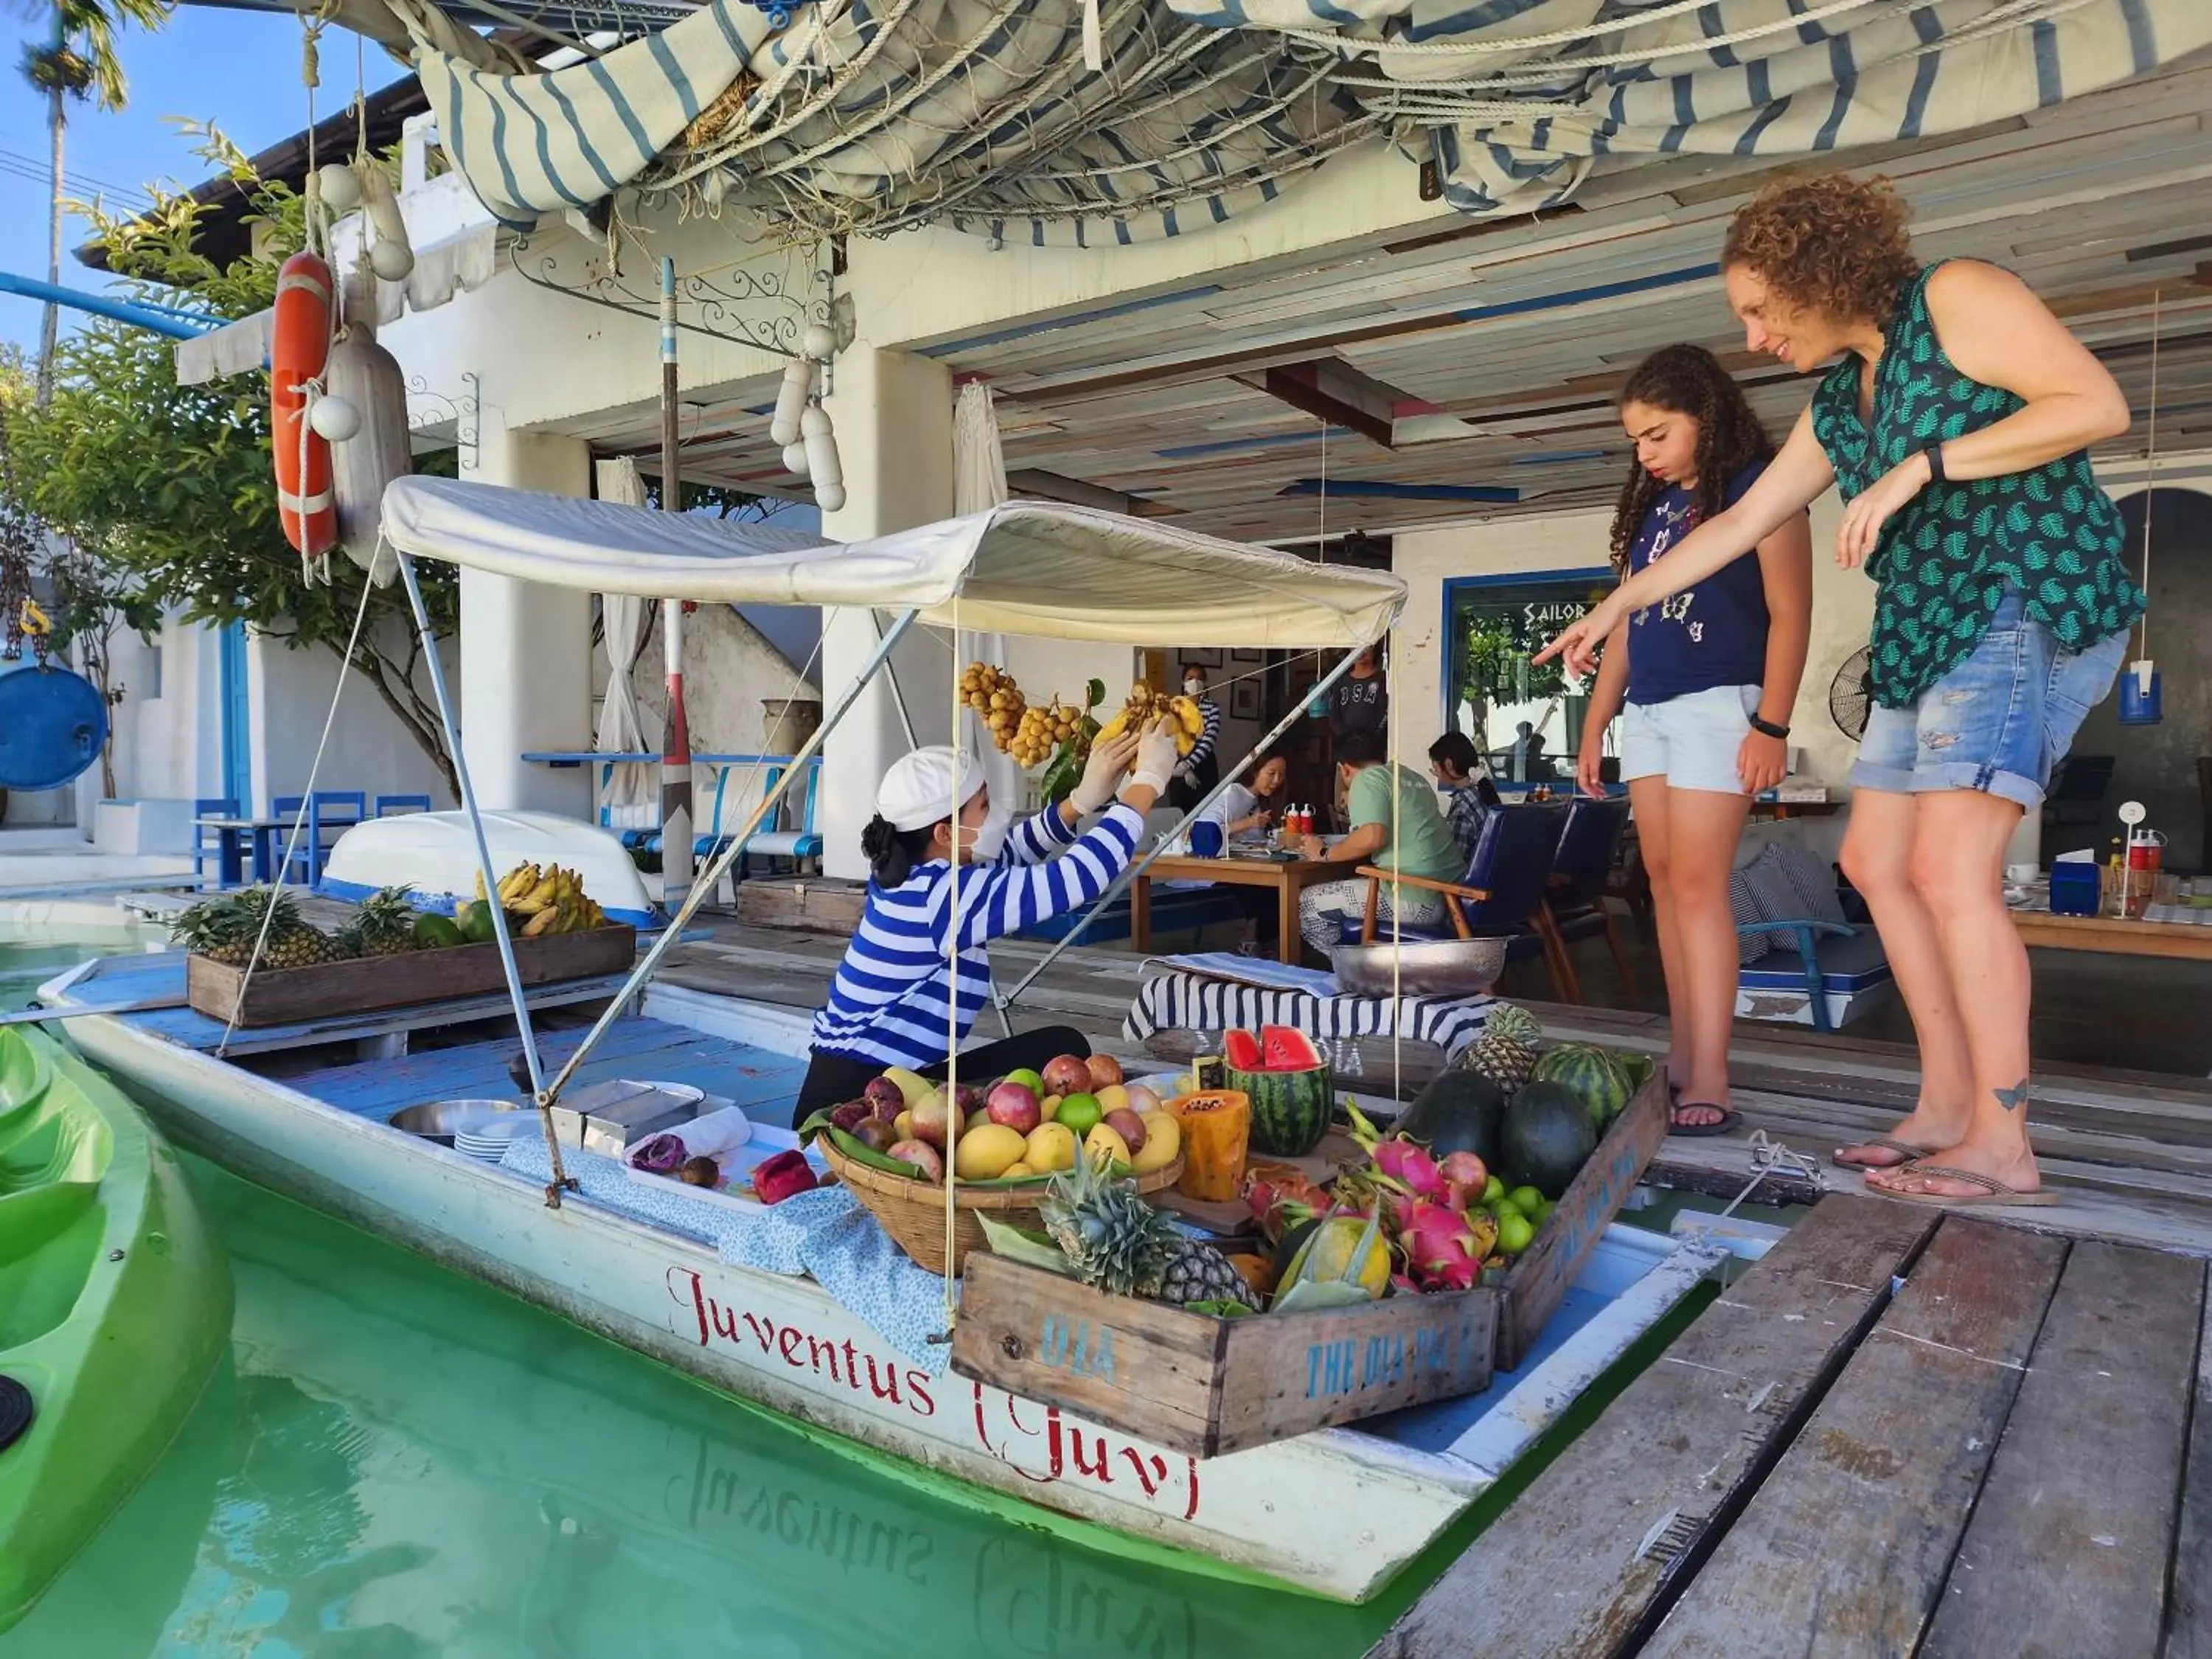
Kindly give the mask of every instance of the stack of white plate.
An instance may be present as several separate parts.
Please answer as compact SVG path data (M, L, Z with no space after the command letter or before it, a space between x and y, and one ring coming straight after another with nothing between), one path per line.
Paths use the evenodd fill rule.
M513 1138L529 1132L538 1120L536 1112L514 1109L491 1109L456 1124L453 1142L456 1152L495 1164L501 1161Z

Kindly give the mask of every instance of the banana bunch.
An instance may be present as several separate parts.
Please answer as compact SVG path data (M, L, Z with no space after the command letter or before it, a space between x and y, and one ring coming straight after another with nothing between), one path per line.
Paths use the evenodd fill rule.
M607 925L602 908L585 893L579 874L557 866L544 867L526 861L508 872L500 884L498 893L500 906L511 915L528 918L520 929L520 936L528 938L589 930ZM479 900L485 896L481 874L476 885Z
M1188 755L1204 728L1203 714L1195 701L1185 696L1167 696L1141 680L1133 685L1123 708L1098 732L1097 739L1106 741L1129 729L1143 730L1164 714L1175 720L1175 738L1179 754Z

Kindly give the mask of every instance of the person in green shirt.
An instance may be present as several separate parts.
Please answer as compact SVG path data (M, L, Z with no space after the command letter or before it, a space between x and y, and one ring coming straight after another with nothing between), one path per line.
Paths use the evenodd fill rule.
M1366 865L1428 881L1456 882L1465 869L1455 838L1428 781L1409 769L1388 763L1384 736L1379 732L1352 731L1337 737L1334 755L1346 790L1350 832L1332 848L1326 848L1317 836L1307 838L1307 857L1352 866ZM1307 945L1325 956L1340 943L1342 918L1364 915L1368 881L1363 878L1316 884L1301 893L1301 933ZM1409 927L1436 927L1444 922L1443 896L1426 889L1397 888L1399 911ZM1382 886L1377 921L1394 915L1392 884Z

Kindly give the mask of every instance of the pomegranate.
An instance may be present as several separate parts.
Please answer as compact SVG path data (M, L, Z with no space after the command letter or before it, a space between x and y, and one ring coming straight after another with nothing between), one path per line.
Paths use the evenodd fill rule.
M1021 1083L1004 1081L990 1091L987 1108L989 1121L1006 1127L1026 1137L1042 1121L1040 1103L1035 1092Z
M949 1104L942 1091L933 1091L915 1103L909 1110L910 1126L913 1139L941 1150L948 1145L948 1123Z
M1093 1092L1124 1083L1124 1073L1121 1064L1110 1055L1093 1054L1087 1061L1090 1087Z
M875 1115L888 1123L893 1121L905 1108L905 1100L896 1084L885 1076L869 1080L862 1094Z
M873 1151L885 1152L900 1139L893 1124L872 1117L860 1124L853 1133L855 1138Z
M1089 1062L1073 1054L1056 1057L1048 1063L1042 1073L1045 1093L1064 1096L1090 1092L1091 1086Z

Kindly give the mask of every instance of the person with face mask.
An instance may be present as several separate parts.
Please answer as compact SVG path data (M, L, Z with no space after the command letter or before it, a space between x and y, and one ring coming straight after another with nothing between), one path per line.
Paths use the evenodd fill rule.
M859 1097L868 1081L894 1065L942 1079L949 1037L966 1038L989 993L988 941L1094 902L1131 860L1148 811L1166 787L1177 759L1173 732L1165 719L1142 732L1130 732L1094 746L1079 784L1066 799L1023 822L997 842L981 762L942 745L916 749L887 771L861 843L872 867L861 921L811 1027L811 1060L792 1120ZM1088 1040L1071 1027L1048 1027L962 1053L963 1075L981 1079L1070 1054L1088 1056ZM954 857L958 857L957 950L954 913ZM1092 813L1102 814L1086 832L1079 828Z
M1183 694L1197 702L1203 718L1203 727L1190 751L1178 765L1169 791L1169 802L1183 811L1194 807L1218 782L1218 763L1216 747L1221 717L1218 705L1208 696L1206 670L1197 664L1185 665L1182 684Z

